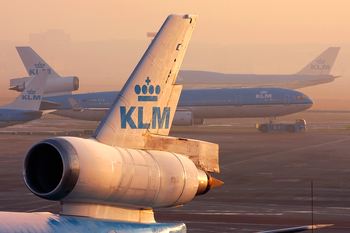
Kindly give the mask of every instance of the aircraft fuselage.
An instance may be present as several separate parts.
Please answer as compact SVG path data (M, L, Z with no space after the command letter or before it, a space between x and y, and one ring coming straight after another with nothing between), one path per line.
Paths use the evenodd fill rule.
M266 117L274 117L287 115L308 109L313 105L313 101L304 94L297 91L279 88L240 88L238 89L225 89L183 90L181 94L177 110L188 110L192 112L195 119L216 118L243 118ZM44 100L52 102L60 103L61 105L54 114L67 117L85 120L96 121L101 121L103 117L116 98L119 92L98 92L94 93L78 94L59 96L45 97ZM74 111L68 100L70 98L74 98L83 108L90 109L102 109L100 110L94 110Z

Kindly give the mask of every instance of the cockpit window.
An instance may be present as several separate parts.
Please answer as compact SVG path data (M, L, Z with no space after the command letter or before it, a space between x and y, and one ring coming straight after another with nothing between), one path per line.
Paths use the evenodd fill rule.
M306 95L297 95L297 99L299 100L307 98L310 98Z

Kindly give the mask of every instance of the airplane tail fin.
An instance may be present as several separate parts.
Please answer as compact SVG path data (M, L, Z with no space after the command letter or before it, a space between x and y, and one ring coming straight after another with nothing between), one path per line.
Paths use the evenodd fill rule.
M2 108L12 109L25 110L39 111L39 109L44 91L46 83L48 76L48 71L43 71L45 72L41 72L36 76L35 76L31 83L28 86L12 103L2 106Z
M322 53L296 74L303 75L328 75L330 72L337 56L340 49L340 47L330 47Z
M45 62L31 47L27 46L23 46L21 47L16 47L17 50L26 69L29 76L30 77L32 77L38 75L39 71L44 71L44 70L48 71L49 76L48 77L49 79L53 78L57 78L61 77L50 67L50 65ZM17 79L12 79L15 80Z
M68 100L71 105L73 109L73 111L83 111L84 109L75 99L71 98L68 99Z
M168 135L178 102L182 87L174 84L181 64L189 42L198 16L196 15L170 15L164 23L124 86L110 109L103 119L92 137L104 144L123 147L142 148L144 141L144 137L147 132L155 134Z

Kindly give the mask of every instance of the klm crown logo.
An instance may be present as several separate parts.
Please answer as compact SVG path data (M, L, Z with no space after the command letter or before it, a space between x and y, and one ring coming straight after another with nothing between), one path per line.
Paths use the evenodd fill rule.
M149 101L154 101L154 102L158 101L158 95L160 94L161 90L160 86L158 85L157 84L155 88L153 85L148 85L152 82L151 81L148 76L147 79L144 81L148 84L141 87L140 85L136 85L134 90L137 95L139 95L138 98L138 101L146 102ZM140 95L141 94L141 91L143 95Z
M37 69L42 68L46 67L45 66L45 63L38 62L40 63L35 64L35 66Z
M34 69L29 69L28 71L30 76L38 75L40 70L44 71L47 70L50 76L51 73L51 69L47 68L49 69L45 69L45 65L47 64L39 62L36 64L34 64L36 68Z
M268 94L268 91L264 90L259 92L261 93L260 94L256 94L256 98L267 99L268 98L272 98L272 94Z
M34 95L36 92L37 91L30 89L32 90L28 90L27 93L30 95Z
M321 59L316 60L317 64L321 64L321 65L325 63L325 60L324 60L320 58Z
M28 89L27 94L25 94L22 92L23 93L22 96L22 100L41 100L41 95L35 95L36 91L32 89L30 90L29 91Z
M152 118L150 122L144 122L144 106L132 106L128 109L124 106L120 106L121 128L126 129L128 124L131 129L150 129L148 128L157 129L169 129L170 123L170 115L171 107L163 107L162 111L160 107L153 106L152 109L148 109L147 113L152 112ZM134 89L135 93L140 96L138 96L138 102L145 102L149 101L154 102L158 101L158 96L161 91L161 87L158 85L154 86L150 85L151 81L148 76L145 82L147 83L141 86L137 84ZM133 116L134 111L137 112L137 119L134 120L132 116Z
M311 69L318 70L330 70L331 68L332 67L328 64L329 65L325 65L326 60L319 58L321 59L316 60L316 63L318 64L311 64Z

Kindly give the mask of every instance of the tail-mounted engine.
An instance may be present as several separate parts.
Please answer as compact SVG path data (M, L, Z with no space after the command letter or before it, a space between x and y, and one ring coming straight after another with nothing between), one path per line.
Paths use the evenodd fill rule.
M61 93L74 91L79 89L79 78L75 76L66 76L68 77L51 78L47 79L47 81L44 93L45 94ZM25 77L27 78L20 78L12 79L10 80L10 84L11 88L8 89L13 90L20 92L22 92L28 85L33 78L29 77Z
M145 209L183 205L191 200L194 196L206 193L212 186L217 184L209 174L197 168L187 156L163 151L115 148L100 143L92 139L85 139L69 137L63 137L44 140L35 144L27 153L24 160L23 169L24 180L29 189L37 196L50 200L59 200L63 203L78 203L97 204L116 206L133 206L133 208Z

